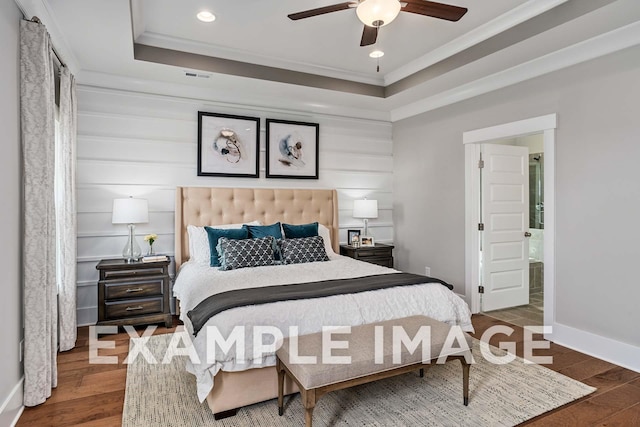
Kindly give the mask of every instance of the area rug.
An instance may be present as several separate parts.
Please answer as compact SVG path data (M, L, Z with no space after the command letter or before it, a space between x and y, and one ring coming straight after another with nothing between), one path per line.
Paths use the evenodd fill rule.
M327 394L320 399L313 413L314 426L321 426L513 426L591 393L594 388L538 365L524 363L523 359L517 358L511 363L500 365L490 363L481 356L479 341L474 341L475 364L471 367L469 407L462 405L462 379L460 363L456 361L429 367L422 378L415 372ZM304 425L304 411L298 394L285 399L285 414L278 416L276 399L240 409L236 416L216 421L206 405L197 402L195 377L185 371L186 356L174 357L171 364L149 364L140 354L128 367L122 425L126 427L157 426L212 426L216 427L259 426L266 427ZM172 334L152 336L146 345L159 362L163 359ZM505 353L492 346L492 352L498 356Z

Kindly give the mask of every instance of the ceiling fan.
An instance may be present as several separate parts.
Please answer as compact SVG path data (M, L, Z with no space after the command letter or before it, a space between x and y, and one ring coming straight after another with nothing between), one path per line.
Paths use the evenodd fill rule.
M365 24L361 40L360 46L372 45L376 42L379 28L388 24L396 18L400 11L407 12L452 21L457 21L468 12L467 8L424 0L354 0L351 1L318 8L295 13L287 15L292 20L298 20L348 9L355 8L358 18Z

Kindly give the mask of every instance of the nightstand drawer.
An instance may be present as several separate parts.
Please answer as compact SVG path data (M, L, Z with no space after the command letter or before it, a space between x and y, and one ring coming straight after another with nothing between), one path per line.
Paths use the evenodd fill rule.
M164 308L163 305L163 297L159 296L160 297L141 299L135 299L120 301L115 301L105 302L105 317L108 319L116 319L126 317L137 316L152 313L162 313Z
M119 282L112 283L106 282L104 284L104 296L105 300L109 300L127 298L137 298L147 296L162 295L163 291L163 285L164 277L160 277L155 279L139 281Z
M394 246L385 244L376 244L372 247L362 247L356 248L349 245L340 245L340 252L341 255L350 257L361 261L375 264L391 268L393 268L394 259L393 258L393 252Z
M132 269L110 270L106 270L102 273L104 274L104 279L113 279L133 277L140 277L145 276L160 275L164 274L164 267L154 267L152 268L140 268Z
M359 248L357 252L357 258L368 261L370 260L367 258L373 258L392 257L392 248L378 248L380 247L375 248L371 248Z
M371 257L359 258L359 260L370 263L380 265L386 267L393 268L393 257L385 257L373 256L375 257Z

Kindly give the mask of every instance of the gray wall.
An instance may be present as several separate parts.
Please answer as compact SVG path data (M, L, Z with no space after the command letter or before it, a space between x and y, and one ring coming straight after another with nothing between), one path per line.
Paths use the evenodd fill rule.
M19 91L19 22L21 15L13 1L1 1L0 6L0 66L0 116L2 120L2 130L0 134L0 145L2 154L0 158L0 224L2 224L2 248L0 254L0 293L0 356L0 408L13 390L19 382L22 375L22 369L19 360L19 343L22 335L21 294L21 266L20 261L21 247L20 238L21 208ZM0 426L9 425L17 413L16 405L21 406L22 400L22 393L20 389L7 408L0 414Z
M398 264L401 269L422 274L425 265L431 266L433 275L454 283L456 292L464 294L465 264L464 243L464 153L461 134L465 131L553 113L558 113L556 161L556 322L640 347L640 336L638 332L640 291L638 264L640 204L640 124L638 103L640 99L640 48L635 47L608 56L460 103L394 123L394 219Z

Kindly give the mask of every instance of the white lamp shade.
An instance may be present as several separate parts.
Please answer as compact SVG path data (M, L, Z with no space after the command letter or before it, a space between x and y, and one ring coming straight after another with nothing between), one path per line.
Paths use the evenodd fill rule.
M353 215L354 218L366 218L364 219L378 218L378 204L377 200L369 200L365 199L363 200L354 200L354 204Z
M401 3L397 0L366 0L357 6L356 11L357 16L365 25L373 27L379 27L387 25L397 17L401 9Z
M146 199L127 198L113 199L113 205L112 224L129 224L148 223L148 203Z

